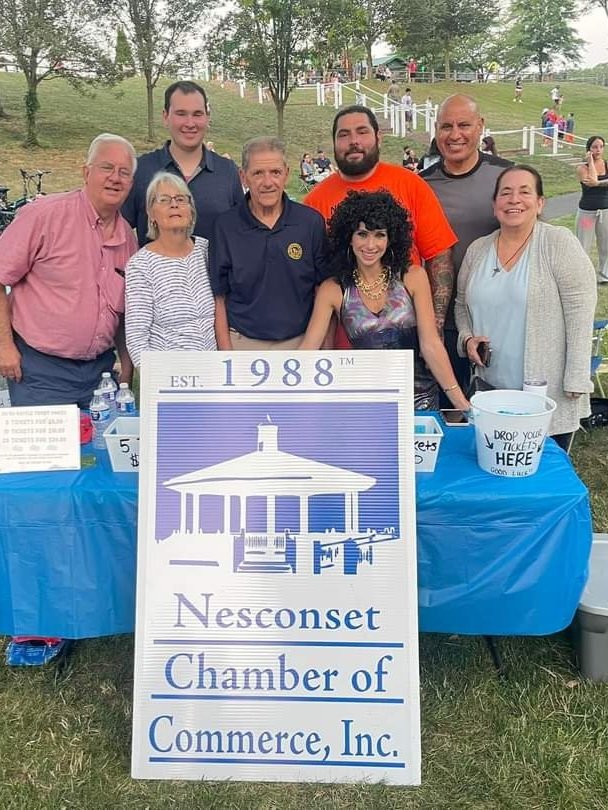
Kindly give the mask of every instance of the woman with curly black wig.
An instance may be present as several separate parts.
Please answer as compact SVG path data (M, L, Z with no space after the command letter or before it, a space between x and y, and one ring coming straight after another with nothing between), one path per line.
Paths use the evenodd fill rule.
M412 243L412 229L408 213L389 193L381 191L372 193L352 191L336 209L328 224L332 268L334 277L325 281L318 290L310 323L300 349L318 349L322 344L334 314L339 318L353 347L367 349L415 349L415 380L414 401L416 409L436 409L438 404L436 379L457 409L468 410L469 404L457 383L447 354L437 331L430 287L426 273L422 267L408 264Z

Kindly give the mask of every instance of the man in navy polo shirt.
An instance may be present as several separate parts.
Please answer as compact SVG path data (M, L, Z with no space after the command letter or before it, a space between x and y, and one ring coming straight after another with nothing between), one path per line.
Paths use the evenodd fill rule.
M308 207L290 200L284 192L289 174L283 142L279 138L263 136L248 141L243 148L241 178L249 191L239 206L217 216L210 245L210 279L216 302L215 332L219 350L293 349L299 346L311 315L315 288L328 275L325 227L321 214Z
M163 120L171 137L162 148L145 154L139 158L131 192L122 209L122 214L132 227L136 227L139 244L143 246L148 240L146 236L148 226L145 200L147 188L154 175L160 171L167 171L182 177L188 185L197 211L197 218L194 234L209 239L211 235L214 220L217 214L237 205L244 197L236 166L233 161L223 157L205 147L204 141L209 121L208 103L205 91L200 85L190 81L177 81L165 90Z

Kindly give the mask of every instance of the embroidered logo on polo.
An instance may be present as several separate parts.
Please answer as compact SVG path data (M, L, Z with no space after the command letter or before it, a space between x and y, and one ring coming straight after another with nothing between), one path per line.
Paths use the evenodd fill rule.
M287 253L290 258L294 260L298 260L302 258L303 252L302 246L298 243L293 242L289 244L287 248Z

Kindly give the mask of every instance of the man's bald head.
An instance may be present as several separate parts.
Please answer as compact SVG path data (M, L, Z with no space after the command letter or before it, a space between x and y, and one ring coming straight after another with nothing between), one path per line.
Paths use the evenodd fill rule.
M472 170L476 165L479 159L479 145L484 123L478 104L473 97L465 94L454 94L445 99L439 108L436 125L436 141L444 163L444 167L450 174L464 174Z

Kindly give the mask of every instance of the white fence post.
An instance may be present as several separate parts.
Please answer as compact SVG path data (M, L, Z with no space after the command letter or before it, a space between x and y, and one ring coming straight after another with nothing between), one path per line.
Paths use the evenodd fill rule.
M366 94L362 94L361 99L361 105L363 106L367 106Z
M417 105L413 103L412 110L412 129L415 130L417 129L417 118L418 112Z
M393 133L395 135L397 134L395 130L395 112L394 107L395 106L391 105L390 110L388 110L390 122L390 126ZM385 118L387 117L386 115L387 111L385 107Z
M243 99L245 95L245 80L242 79L238 81L239 87L239 94L241 99Z
M552 145L552 154L555 155L558 153L558 134L559 130L557 124L554 124L553 128Z
M263 104L264 99L263 96L263 90L262 86L259 82L257 87L258 93L258 100L259 104Z
M383 98L384 108L384 118L388 118L388 98L387 94L384 94Z
M204 81L209 82L210 80L210 76L209 65L205 64L203 68L203 77Z
M522 130L522 149L525 150L528 148L528 127L524 126Z
M407 134L406 118L405 113L405 108L401 108L399 111L399 115L401 124L401 131L403 135Z
M529 148L528 152L530 156L533 156L535 152L535 127L530 125L529 132Z
M320 87L321 101L321 105L325 106L325 85L321 83Z

